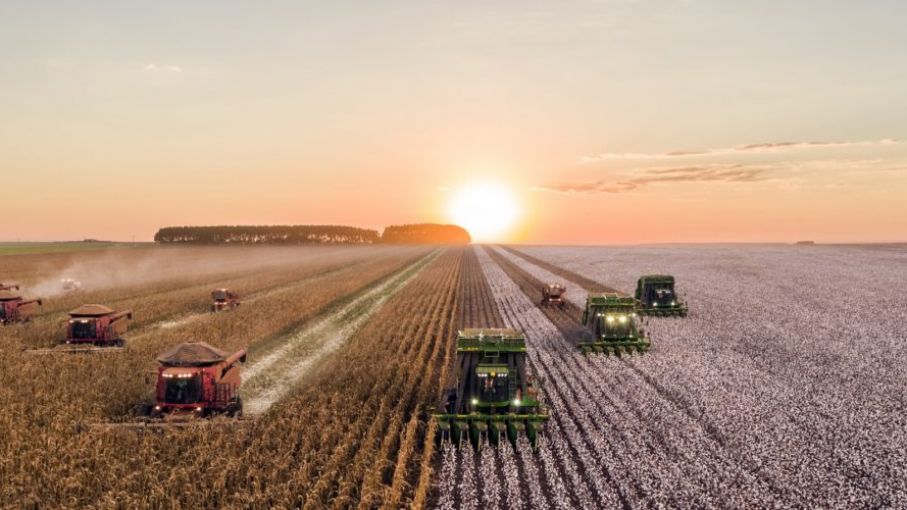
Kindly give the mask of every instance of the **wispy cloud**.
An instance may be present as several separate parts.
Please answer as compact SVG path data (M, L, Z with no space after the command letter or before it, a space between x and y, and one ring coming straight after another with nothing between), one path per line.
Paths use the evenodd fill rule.
M645 169L634 171L634 175L620 179L610 180L599 180L583 183L553 184L533 187L532 190L572 194L586 194L619 193L628 192L653 183L675 182L752 182L768 180L770 167L734 164L689 166Z
M813 148L815 149L899 144L901 140L890 138L885 139L864 141L787 141L749 144L732 147L697 150L681 150L662 153L627 153L609 152L580 158L579 163L591 163L610 160L659 160L692 157L770 153L777 153L790 150Z
M148 73L180 73L184 70L178 65L164 64L148 63L141 68L141 72Z

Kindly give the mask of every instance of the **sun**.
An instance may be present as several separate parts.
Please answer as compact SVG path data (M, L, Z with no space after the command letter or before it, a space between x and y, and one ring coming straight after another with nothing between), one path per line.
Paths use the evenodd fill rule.
M454 192L448 204L448 215L452 222L466 229L476 242L488 242L499 241L507 235L509 229L513 227L519 215L519 208L512 192L505 187L494 183L484 183L470 184L459 189Z

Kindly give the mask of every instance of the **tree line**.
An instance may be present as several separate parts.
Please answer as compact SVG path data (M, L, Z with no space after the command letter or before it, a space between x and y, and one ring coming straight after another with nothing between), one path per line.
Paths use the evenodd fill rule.
M318 244L468 244L471 240L467 230L453 225L425 224L388 226L380 236L377 231L348 226L329 225L215 226L186 226L161 228L154 236L155 242L165 244L258 244L281 245Z

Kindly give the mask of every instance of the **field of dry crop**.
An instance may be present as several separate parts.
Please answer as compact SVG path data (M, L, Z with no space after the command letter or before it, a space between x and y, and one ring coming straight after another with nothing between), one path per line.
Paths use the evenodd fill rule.
M907 368L907 294L899 286L907 272L907 248L784 246L586 248L518 247L433 248L429 247L169 248L147 247L0 256L0 281L18 280L25 295L41 294L46 304L32 322L0 329L0 508L356 508L531 509L563 508L902 508L907 506ZM539 452L522 443L477 451L435 445L428 409L451 380L457 328L514 326L526 332L531 367L540 378L551 417ZM132 405L152 398L154 357L174 344L201 340L227 350L249 346L242 392L250 418L240 424L151 432L91 429L90 424L129 421ZM649 354L627 358L583 357L571 343L582 331L577 322L586 294L609 289L631 292L639 274L673 273L691 312L687 319L652 318L644 325L654 341ZM86 301L136 310L121 354L34 356L28 350L51 347L61 338L66 311ZM208 314L208 291L221 285L241 292L244 305L230 313ZM569 305L563 309L538 307L540 282L566 284ZM86 289L69 295L57 291L61 277L81 279Z

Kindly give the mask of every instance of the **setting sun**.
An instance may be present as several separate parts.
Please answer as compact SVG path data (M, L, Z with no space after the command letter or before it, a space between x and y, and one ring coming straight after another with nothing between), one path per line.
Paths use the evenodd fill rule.
M499 241L507 235L509 229L513 227L519 213L518 205L512 192L504 186L491 183L475 183L463 187L455 191L448 204L448 215L453 222L469 231L475 242Z

